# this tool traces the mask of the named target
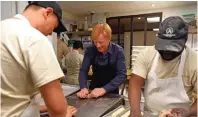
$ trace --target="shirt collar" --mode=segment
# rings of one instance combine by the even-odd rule
[[[113,50],[112,46],[113,46],[111,42],[110,42],[107,53],[106,52],[105,56],[108,52],[111,56],[113,52],[112,48]],[[98,54],[102,55],[102,53],[100,53],[95,45],[94,46],[96,49]]]
[[[113,50],[112,52],[112,44],[111,41],[108,49],[108,53],[111,54],[112,54]]]
[[[26,17],[20,14],[15,15],[14,17],[24,21],[25,22],[30,25],[31,25],[29,21],[28,21]]]
[[[79,51],[73,49],[73,52],[79,53]]]

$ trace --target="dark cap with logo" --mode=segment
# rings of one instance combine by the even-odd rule
[[[156,44],[155,45],[155,49],[158,50],[171,51],[178,52],[182,51],[185,46],[186,40],[187,42],[188,34],[188,26],[181,17],[177,16],[172,16],[167,18],[160,24],[159,28],[159,32],[157,36]]]
[[[59,32],[63,32],[67,31],[65,27],[62,22],[62,10],[59,4],[55,1],[28,1],[29,5],[35,5],[46,8],[49,7],[53,8],[53,11],[54,13],[57,17],[59,22],[58,27],[54,29],[54,32],[59,33]]]

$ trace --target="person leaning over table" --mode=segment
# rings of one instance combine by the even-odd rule
[[[52,45],[46,36],[51,35],[53,31],[56,32],[64,32],[66,29],[61,21],[62,17],[62,11],[60,6],[57,2],[53,1],[29,1],[27,6],[22,14],[18,14],[12,18],[6,19],[0,22],[1,24],[1,117],[40,117],[39,109],[41,109],[40,112],[47,109],[50,116],[55,117],[70,117],[76,113],[76,109],[74,107],[68,106],[61,87],[59,79],[64,76],[64,75],[60,67],[53,49]],[[47,108],[42,106],[40,107],[41,94],[44,99]]]
[[[96,98],[100,96],[102,96],[106,93],[114,93],[119,94],[119,87],[126,79],[126,71],[125,58],[123,50],[123,48],[118,45],[114,43],[110,42],[112,37],[112,31],[109,25],[107,24],[97,24],[93,29],[91,35],[91,37],[94,43],[94,45],[88,48],[87,49],[85,53],[81,68],[80,67],[79,80],[81,90],[76,94],[81,98],[85,98],[88,96],[89,92],[87,85],[87,82],[88,72],[91,64],[92,66],[93,73],[90,84],[89,89],[92,90],[90,94],[91,96]]]
[[[197,52],[186,46],[185,44],[188,38],[188,25],[184,22],[182,18],[178,16],[172,16],[167,18],[160,24],[156,42],[155,46],[150,47],[142,51],[137,58],[132,72],[132,76],[129,82],[129,99],[131,107],[131,117],[140,117],[140,105],[141,89],[144,85],[144,90],[145,106],[144,111],[148,111],[154,115],[159,114],[160,111],[164,110],[173,109],[172,111],[174,114],[177,110],[181,115],[181,117],[189,117],[197,114],[197,99],[193,100],[193,92],[197,92]]]

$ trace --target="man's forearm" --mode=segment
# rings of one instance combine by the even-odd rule
[[[59,80],[54,80],[56,81],[53,81],[39,88],[46,105],[50,116],[55,117],[64,117],[66,116],[67,106],[67,102],[64,95],[61,87],[60,82]]]
[[[108,92],[110,92],[116,89],[117,87],[118,89],[120,85],[125,82],[126,78],[126,76],[124,75],[120,76],[116,76],[110,83],[106,84],[103,88]]]
[[[86,73],[85,70],[81,69],[79,75],[79,81],[80,87],[81,89],[86,88],[87,88],[87,83],[88,71]]]
[[[135,84],[137,83],[130,82],[129,85],[129,90],[130,94],[129,92],[129,98],[131,109],[131,116],[129,117],[139,117],[141,114],[140,106],[141,92],[141,87],[137,85]]]
[[[53,107],[50,106],[49,108],[47,104],[47,109],[49,113],[50,117],[65,117],[67,112],[67,102],[65,98],[59,98],[59,101],[55,101],[58,103],[53,105],[55,106]],[[58,95],[57,97],[59,97]]]

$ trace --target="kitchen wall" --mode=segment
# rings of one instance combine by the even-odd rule
[[[1,4],[1,20],[3,20],[7,18],[9,18],[17,14],[22,13],[25,7],[27,6],[28,2],[26,1],[2,1]]]
[[[72,22],[72,20],[67,21],[66,18],[66,17],[63,18],[66,20],[64,20],[66,27],[67,25],[69,29],[69,24],[83,24],[84,26],[85,21],[85,17],[87,17],[88,28],[92,28],[94,24],[101,23],[106,23],[106,17],[105,13],[96,13],[92,15],[89,15],[81,17],[76,17],[76,19],[73,17],[74,18]],[[65,14],[63,15],[65,16]]]
[[[3,20],[7,18],[9,18],[15,15],[16,13],[16,2],[14,1],[1,1],[1,20]]]
[[[63,20],[64,18],[66,23],[67,22],[74,21],[79,19],[79,17],[77,17],[77,16],[72,14],[65,11],[62,11],[63,16]]]
[[[192,5],[177,7],[168,8],[156,9],[143,11],[129,12],[114,13],[110,13],[110,17],[122,16],[133,15],[143,14],[152,13],[159,12],[163,12],[163,18],[161,19],[165,19],[166,17],[178,15],[181,16],[184,14],[189,14],[193,13],[197,14],[197,4]]]
[[[27,5],[28,5],[28,2],[26,1],[17,1],[17,13],[22,13]]]

